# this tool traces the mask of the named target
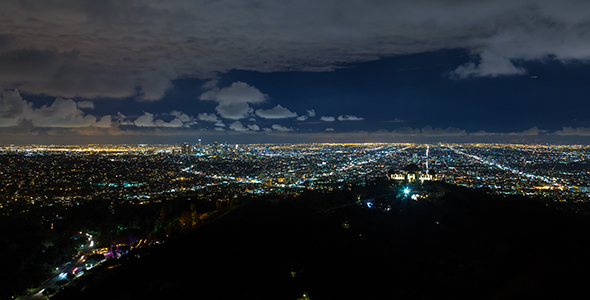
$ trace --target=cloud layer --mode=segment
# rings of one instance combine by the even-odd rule
[[[272,137],[317,140],[345,141],[349,142],[368,141],[392,142],[402,139],[417,141],[432,138],[453,141],[488,141],[492,138],[496,141],[521,142],[525,140],[540,142],[551,140],[562,141],[571,137],[578,140],[590,137],[590,127],[569,127],[565,126],[558,130],[545,130],[535,126],[520,132],[488,132],[484,131],[470,132],[464,129],[452,127],[447,128],[427,126],[420,128],[406,126],[387,130],[383,129],[369,132],[360,130],[343,130],[322,126],[328,124],[343,124],[347,121],[359,121],[364,119],[350,115],[341,115],[337,118],[323,116],[319,118],[319,122],[299,123],[292,120],[287,125],[275,123],[278,116],[294,118],[296,114],[279,105],[263,111],[264,120],[257,124],[257,120],[253,118],[229,121],[227,126],[216,114],[200,113],[195,117],[177,110],[166,113],[155,113],[145,112],[141,115],[128,117],[122,114],[98,116],[88,113],[94,111],[95,102],[57,98],[51,103],[36,107],[30,102],[22,98],[18,90],[5,90],[0,97],[0,134],[4,139],[8,136],[49,137],[70,136],[110,136],[114,138],[122,136],[150,136],[154,137],[171,136],[206,136],[218,138],[246,134],[252,137]],[[251,97],[240,100],[232,97],[230,103],[247,103],[261,101]],[[309,110],[306,117],[312,118],[316,114]],[[317,127],[315,131],[309,131],[309,125]],[[243,85],[249,89],[254,87]]]
[[[181,77],[213,78],[217,73],[235,69],[267,72],[278,71],[329,71],[345,63],[373,60],[387,56],[453,48],[468,49],[473,55],[473,61],[455,68],[451,75],[455,78],[522,74],[527,71],[518,65],[518,61],[553,57],[559,60],[578,60],[587,62],[589,58],[590,2],[583,0],[550,1],[506,0],[463,1],[451,0],[361,1],[320,1],[304,0],[293,2],[263,0],[255,2],[231,0],[209,1],[161,1],[155,0],[133,1],[29,1],[7,0],[0,3],[0,87],[18,88],[26,92],[64,97],[134,97],[145,100],[159,100],[171,86],[171,80]],[[219,110],[237,120],[247,112],[245,103],[228,101],[227,105],[220,105]]]

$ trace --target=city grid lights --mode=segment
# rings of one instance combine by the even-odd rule
[[[504,194],[535,195],[561,201],[588,201],[590,193],[590,171],[586,160],[590,157],[590,146],[519,145],[505,144],[364,144],[263,144],[241,145],[220,144],[204,145],[99,145],[77,146],[0,146],[0,159],[3,164],[0,209],[18,200],[33,205],[72,205],[98,197],[145,203],[158,196],[196,192],[205,194],[224,191],[234,195],[245,194],[298,194],[305,190],[333,190],[352,185],[363,185],[370,181],[401,172],[409,165],[415,165],[417,178],[426,172],[443,182],[475,188],[484,188],[493,193]],[[411,188],[407,187],[401,191],[404,196],[412,196]]]

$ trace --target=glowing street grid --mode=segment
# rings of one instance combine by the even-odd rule
[[[354,185],[363,185],[372,180],[383,178],[389,173],[403,170],[409,164],[416,164],[424,173],[427,169],[435,173],[440,180],[453,184],[476,188],[485,188],[489,193],[531,195],[545,197],[558,201],[587,202],[590,198],[590,146],[521,145],[507,144],[271,144],[239,145],[235,144],[185,145],[98,145],[72,146],[0,146],[1,179],[0,186],[0,209],[15,202],[40,205],[66,204],[71,205],[98,197],[142,204],[165,195],[188,194],[226,194],[232,197],[242,194],[297,194],[308,189],[328,191]]]

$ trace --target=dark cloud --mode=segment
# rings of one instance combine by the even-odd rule
[[[340,121],[360,121],[365,119],[361,117],[357,117],[352,115],[340,115],[337,119]]]
[[[236,131],[241,131],[241,132],[250,130],[249,129],[249,128],[243,126],[243,125],[240,121],[236,121],[231,124],[230,124],[229,128]]]
[[[173,116],[174,116],[181,121],[182,121],[185,127],[191,127],[189,126],[194,125],[198,124],[198,123],[195,118],[184,113],[183,112],[174,110],[169,113]]]
[[[134,121],[134,125],[138,127],[183,127],[184,125],[180,118],[176,117],[176,118],[169,122],[166,122],[160,119],[154,119],[154,114],[149,113],[147,112],[143,112],[145,113]]]
[[[217,112],[224,118],[237,120],[238,119],[242,119],[246,118],[251,115],[255,111],[246,103],[220,103],[216,108]]]
[[[78,127],[91,126],[95,125],[97,120],[94,116],[85,114],[79,107],[89,107],[88,102],[81,102],[81,106],[73,100],[60,98],[55,99],[53,103],[49,105],[44,105],[40,108],[36,108],[28,101],[22,98],[18,90],[8,91],[3,92],[2,96],[0,96],[0,127],[11,127],[18,126],[24,122],[29,122],[36,127]],[[105,120],[100,125],[104,125]]]
[[[461,79],[472,77],[487,77],[485,76],[493,77],[509,75],[525,75],[527,72],[524,68],[515,66],[508,58],[486,51],[479,54],[480,60],[476,65],[474,62],[470,62],[458,67],[453,71],[450,74],[452,78]]]
[[[216,115],[212,113],[211,114],[207,113],[199,113],[197,117],[199,120],[203,121],[216,123],[221,122],[217,116],[218,115]]]
[[[0,53],[0,84],[6,87],[17,87],[29,93],[54,95],[65,97],[79,97],[94,98],[102,96],[111,97],[126,97],[136,95],[135,88],[142,84],[146,87],[141,88],[141,99],[152,100],[159,99],[168,87],[169,83],[168,79],[162,80],[153,74],[136,76],[123,70],[115,70],[93,65],[79,59],[80,52],[76,50],[61,53],[56,49],[50,49],[40,50],[32,48],[8,51]]]
[[[302,135],[316,132],[318,138],[327,137],[382,139],[414,137],[484,138],[588,136],[588,120],[578,114],[579,122],[555,121],[549,130],[538,129],[548,124],[531,119],[521,126],[480,126],[480,120],[454,119],[457,115],[487,115],[483,123],[516,115],[500,113],[492,118],[494,111],[488,103],[504,102],[515,112],[526,106],[531,114],[542,106],[519,103],[540,99],[543,80],[555,80],[544,74],[537,80],[527,80],[539,66],[531,60],[548,61],[563,68],[583,66],[590,61],[590,1],[482,0],[320,1],[304,0],[293,2],[262,0],[253,1],[223,0],[218,1],[158,0],[127,1],[67,0],[44,1],[7,0],[0,3],[0,87],[7,89],[0,99],[0,131],[4,134],[13,129],[20,134],[85,135],[177,135],[201,133],[205,135]],[[405,55],[399,60],[410,61],[412,57],[432,57],[454,55],[433,72],[436,80],[410,75],[399,80],[385,68],[373,74],[389,74],[397,84],[389,85],[374,79],[375,89],[361,96],[359,87],[370,85],[371,76],[354,81],[345,68],[351,64],[386,58],[383,65],[397,55]],[[478,97],[495,87],[486,84],[522,79],[513,95]],[[183,97],[190,93],[176,85],[177,90],[168,93],[173,81],[194,83],[189,96],[203,101],[187,105]],[[78,98],[124,98],[112,112],[98,100],[87,101]],[[288,82],[282,80],[297,71],[314,72],[337,71],[330,74],[305,74],[305,80],[294,76]],[[164,98],[167,103],[142,103],[129,110],[132,99],[150,101]],[[411,113],[417,102],[425,112],[423,118]],[[556,93],[546,96],[559,99],[565,84],[555,86]],[[442,93],[434,95],[417,90],[433,86]],[[444,119],[446,106],[461,107]],[[419,86],[414,92],[401,86],[400,82]],[[442,117],[434,120],[430,111],[440,109]],[[27,100],[22,98],[16,88],[32,96]],[[465,80],[473,77],[489,77],[495,80]],[[360,70],[373,64],[354,64]],[[329,114],[321,117],[311,107]],[[415,126],[397,128],[401,122]],[[385,95],[385,89],[400,91]],[[483,88],[471,94],[469,88]],[[354,131],[361,127],[372,132]],[[280,106],[271,96],[281,100]],[[482,85],[471,86],[476,81]]]
[[[293,2],[264,0],[255,2],[231,0],[211,1],[99,1],[91,0],[27,1],[8,0],[0,2],[0,86],[7,88],[17,87],[26,92],[67,97],[116,97],[137,96],[147,100],[159,99],[170,86],[170,80],[183,77],[213,78],[216,74],[234,69],[268,72],[277,71],[330,71],[346,63],[373,60],[381,57],[453,48],[468,49],[474,56],[474,61],[456,68],[452,75],[457,78],[519,74],[526,71],[514,61],[540,59],[550,56],[560,60],[589,60],[590,2],[581,0],[548,1],[506,0],[465,1],[459,0],[365,1],[320,1],[304,0]]]
[[[420,134],[423,136],[463,136],[467,135],[466,131],[464,130],[452,127],[449,127],[445,129],[441,128],[434,128],[430,126],[426,126],[421,130]]]
[[[297,117],[297,114],[284,107],[280,105],[278,105],[271,109],[260,109],[256,110],[256,115],[257,115],[263,118],[270,119],[276,119],[293,118]]]
[[[10,38],[9,36],[4,34],[0,34],[0,51],[1,51],[5,49],[9,48],[10,44]]]
[[[555,135],[566,136],[590,136],[590,128],[588,127],[575,127],[577,128],[569,127],[563,127],[562,130],[558,130],[554,133]]]
[[[283,132],[288,132],[293,131],[293,129],[288,127],[277,124],[273,124],[271,127],[271,129],[276,131]]]
[[[90,109],[94,109],[94,103],[90,101],[81,101],[76,103],[79,108]]]
[[[95,124],[97,119],[93,116],[84,114],[73,100],[69,100],[61,98],[57,98],[51,105],[45,105],[38,109],[32,111],[32,115],[31,118],[35,126],[40,127],[76,127],[91,126]]]
[[[111,115],[104,115],[100,120],[96,122],[93,126],[103,128],[110,128],[112,125],[112,119]]]

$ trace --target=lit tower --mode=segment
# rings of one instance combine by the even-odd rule
[[[425,158],[426,161],[425,166],[426,172],[427,174],[429,169],[428,166],[428,160],[429,150],[429,146],[427,145],[426,155]]]
[[[186,155],[191,155],[193,151],[191,150],[193,150],[191,145],[187,143],[183,143],[181,149],[182,153]]]

